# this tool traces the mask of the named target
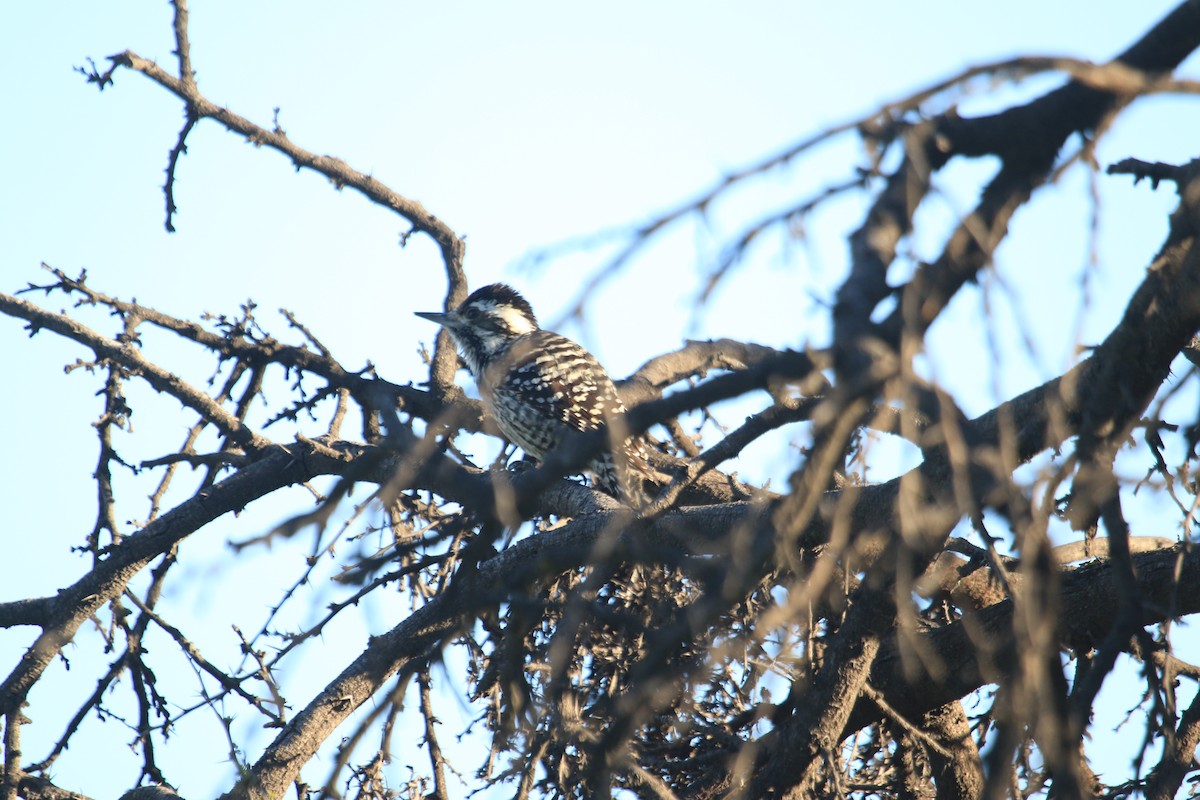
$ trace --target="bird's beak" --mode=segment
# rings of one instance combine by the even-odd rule
[[[442,312],[414,312],[415,315],[434,322],[443,326],[448,326],[451,322],[453,318],[453,314]]]

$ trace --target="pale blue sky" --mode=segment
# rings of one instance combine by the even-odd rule
[[[523,290],[544,319],[556,319],[578,291],[595,254],[563,259],[533,274],[513,267],[532,248],[651,216],[775,149],[972,65],[1025,52],[1104,59],[1128,45],[1174,4],[1165,2],[741,3],[494,3],[246,3],[225,1],[191,7],[192,57],[206,96],[266,126],[279,105],[281,124],[301,147],[342,158],[423,204],[468,238],[466,269],[474,286],[505,278]],[[9,3],[0,8],[0,88],[7,119],[0,131],[0,271],[6,292],[43,279],[41,260],[74,274],[86,267],[94,287],[184,316],[233,312],[248,296],[258,301],[275,334],[285,332],[275,308],[294,310],[352,368],[369,359],[396,383],[421,377],[417,348],[434,332],[411,311],[438,308],[445,284],[432,247],[420,239],[399,250],[400,219],[205,122],[194,131],[177,175],[175,235],[163,231],[162,173],[182,119],[180,103],[143,77],[123,71],[102,95],[70,68],[129,48],[174,70],[170,7],[159,1]],[[666,237],[597,298],[586,327],[571,327],[618,375],[689,337],[727,336],[795,347],[828,336],[820,305],[843,274],[846,232],[862,219],[859,199],[840,202],[810,221],[807,246],[769,240],[697,318],[686,311],[724,235],[786,198],[801,197],[850,174],[863,157],[848,138],[762,180],[714,210],[709,231],[688,223]],[[92,527],[96,379],[61,369],[83,353],[45,333],[30,342],[16,322],[0,318],[0,342],[22,384],[0,394],[14,474],[0,488],[9,516],[8,535],[21,558],[47,566],[6,585],[0,599],[52,593],[87,567],[69,548]],[[1056,373],[1071,356],[1090,211],[1084,174],[1076,169],[1019,215],[998,266],[1035,328],[1037,358],[1017,357],[1021,340],[1002,300],[995,323],[1006,360],[999,376],[988,366],[978,292],[964,293],[931,335],[932,368],[974,414],[1011,395]],[[1102,259],[1091,281],[1096,308],[1083,328],[1082,341],[1095,341],[1109,328],[1164,234],[1171,192],[1102,177]],[[270,598],[259,573],[283,557],[278,551],[226,572],[222,542],[255,534],[304,498],[298,493],[268,509],[252,509],[184,547],[202,590],[169,600],[178,615],[197,608],[210,618],[212,639],[228,646],[227,587],[235,584],[243,607]],[[1193,158],[1200,102],[1161,97],[1138,104],[1100,146],[1102,164],[1128,156],[1167,161]],[[124,768],[88,776],[98,755],[123,765],[126,731],[95,724],[55,771],[64,785],[101,797],[119,792],[133,776]],[[914,247],[930,256],[952,212],[968,210],[985,166],[956,167],[940,178],[946,200],[925,217]],[[189,418],[143,392],[131,395],[137,432],[129,451],[142,459],[180,435]],[[189,797],[205,797],[230,780],[219,746],[190,770],[182,754],[165,756]],[[51,698],[37,693],[23,749],[38,758],[64,726]],[[781,479],[789,465],[787,447],[775,446],[738,465],[745,476]],[[68,702],[92,685],[88,641],[71,676],[53,675]],[[295,682],[298,704],[346,659],[340,649]],[[384,608],[336,640],[355,653],[366,635],[390,627]],[[0,670],[6,673],[30,635],[0,630]],[[990,107],[986,99],[966,98],[967,111]],[[111,334],[111,322],[92,314],[90,323]],[[124,519],[145,512],[131,503]]]

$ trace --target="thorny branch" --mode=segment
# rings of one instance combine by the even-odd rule
[[[93,558],[89,572],[53,595],[0,603],[0,627],[35,627],[27,651],[0,682],[4,735],[3,797],[74,797],[47,776],[91,714],[128,725],[141,758],[139,781],[170,786],[159,753],[193,709],[211,708],[229,741],[229,798],[307,796],[302,771],[324,752],[333,756],[325,793],[356,786],[360,797],[399,796],[394,733],[419,716],[426,762],[404,778],[410,796],[451,797],[450,773],[466,781],[439,738],[441,692],[457,693],[491,743],[476,785],[512,782],[518,797],[608,797],[620,788],[647,797],[956,796],[1083,796],[1099,780],[1085,759],[1095,697],[1120,661],[1138,660],[1147,684],[1144,752],[1161,739],[1162,756],[1143,781],[1105,789],[1172,797],[1192,772],[1200,727],[1195,701],[1176,717],[1178,682],[1195,688],[1200,672],[1172,655],[1171,621],[1200,612],[1200,558],[1191,543],[1152,546],[1122,503],[1133,492],[1119,465],[1129,439],[1147,431],[1152,476],[1169,483],[1190,531],[1200,422],[1159,419],[1191,372],[1168,384],[1200,328],[1200,167],[1124,160],[1108,172],[1175,183],[1180,197],[1166,241],[1112,332],[1072,369],[974,418],[915,366],[927,333],[953,298],[988,267],[1016,212],[1063,168],[1060,153],[1072,135],[1101,136],[1112,117],[1146,94],[1200,90],[1171,72],[1200,42],[1200,3],[1187,1],[1113,61],[1100,66],[1067,58],[1023,58],[982,65],[778,151],[632,231],[593,287],[678,221],[708,212],[757,175],[801,160],[833,136],[860,135],[871,152],[844,181],[769,211],[730,238],[712,280],[735,280],[739,257],[761,236],[850,191],[869,196],[862,225],[850,236],[851,265],[831,311],[829,349],[785,350],[726,339],[693,343],[651,359],[620,384],[631,432],[669,432],[653,461],[670,477],[653,505],[636,513],[568,478],[608,441],[606,431],[577,436],[530,471],[482,470],[465,457],[460,436],[498,433],[481,406],[456,387],[457,356],[443,335],[422,388],[343,366],[316,330],[283,311],[295,345],[270,336],[253,305],[197,323],[105,294],[55,268],[51,284],[26,288],[74,300],[70,314],[0,293],[0,313],[78,344],[88,355],[73,366],[102,376],[96,520],[83,545]],[[168,587],[182,586],[181,548],[221,517],[292,485],[311,488],[317,506],[232,549],[229,559],[300,551],[302,566],[260,626],[234,628],[233,669],[182,620],[158,607]],[[277,123],[265,129],[207,99],[195,81],[184,0],[174,0],[176,75],[128,50],[84,73],[103,90],[123,68],[145,76],[184,102],[184,123],[167,161],[166,226],[172,231],[179,167],[191,130],[208,120],[392,211],[442,249],[449,308],[466,296],[462,238],[421,204],[337,159],[300,148]],[[50,753],[35,763],[21,749],[31,693],[90,623],[111,658]],[[934,259],[897,286],[893,275],[939,173],[951,160],[990,156],[1001,165]],[[187,434],[177,451],[128,462],[122,455],[130,384],[142,382],[187,409]],[[1053,70],[1068,83],[1026,104],[972,119],[947,106],[952,93],[985,77],[1010,80]],[[790,455],[790,479],[774,493],[718,472],[750,447],[802,426],[806,444]],[[871,457],[864,440],[876,434],[907,442],[919,462],[878,483],[853,478],[851,464]],[[181,365],[160,363],[141,332],[169,330],[214,364],[207,389]],[[384,629],[342,660],[323,641],[358,608],[386,613]],[[200,702],[185,705],[162,675],[150,636],[162,636],[193,670]],[[115,471],[160,472],[145,520],[133,525]],[[715,403],[754,397],[758,411],[710,442]],[[253,710],[277,735],[265,748],[240,742],[231,708]],[[329,664],[323,690],[300,695],[286,685],[291,664]],[[1084,534],[1082,565],[1071,566],[1050,535],[1068,522]],[[995,698],[969,719],[962,699],[992,685]],[[361,482],[377,488],[348,515],[341,504]],[[117,321],[112,336],[83,321],[94,309]],[[359,415],[364,442],[342,436],[343,422]],[[964,522],[977,543],[950,538]],[[124,691],[134,712],[116,710]]]

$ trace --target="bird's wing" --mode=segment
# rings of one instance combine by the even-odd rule
[[[549,331],[539,330],[521,339],[503,359],[508,378],[496,385],[496,392],[526,404],[575,430],[584,431],[597,428],[612,415],[622,413],[624,409],[611,380],[603,368],[590,353],[570,339]]]

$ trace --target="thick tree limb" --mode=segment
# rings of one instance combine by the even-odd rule
[[[931,651],[937,653],[943,668],[936,677],[920,669],[914,677],[913,664],[906,663],[894,639],[885,643],[870,671],[870,683],[887,697],[890,705],[911,720],[988,684],[1003,682],[1011,672],[1020,653],[1014,634],[1014,600],[1010,599],[968,615],[964,620],[923,634]],[[1106,637],[1119,608],[1116,570],[1109,560],[1091,562],[1062,575],[1062,614],[1057,628],[1062,646],[1083,652]],[[1176,618],[1200,613],[1200,550],[1176,547],[1133,556],[1138,588],[1144,602],[1141,625],[1166,621],[1169,608]],[[846,735],[872,722],[879,714],[865,699],[857,705],[845,728]]]
[[[1061,148],[1071,134],[1097,129],[1104,117],[1134,97],[1138,84],[1174,69],[1200,45],[1200,1],[1185,1],[1138,41],[1102,69],[1109,69],[1112,80],[1088,81],[1081,75],[1064,86],[1024,105],[984,117],[964,118],[954,115],[940,116],[925,143],[927,160],[935,170],[954,156],[999,155],[1004,165],[985,190],[977,208],[951,236],[937,262],[920,268],[903,290],[901,302],[876,329],[874,334],[897,347],[902,333],[923,334],[957,291],[990,261],[994,249],[1004,237],[1010,217],[1046,179]],[[1130,82],[1126,68],[1149,76]]]

